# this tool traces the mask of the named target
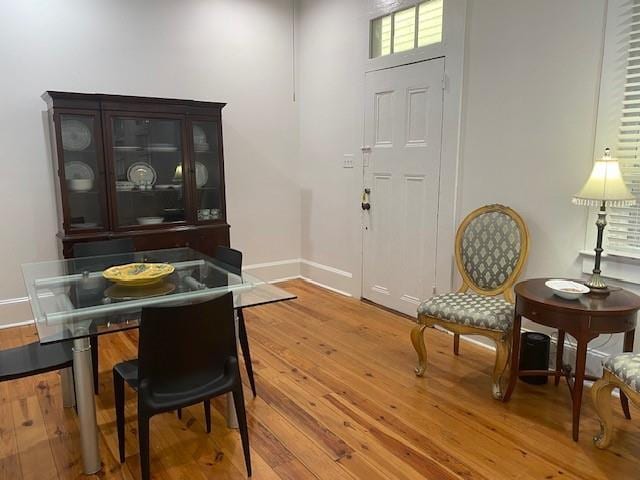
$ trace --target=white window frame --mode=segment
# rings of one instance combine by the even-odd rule
[[[420,48],[424,48],[442,43],[443,37],[444,25],[441,25],[441,38],[440,42],[436,42],[422,47],[418,46],[420,21],[420,6],[423,4],[427,4],[436,0],[417,0],[417,4],[413,2],[407,6],[395,8],[389,12],[374,18],[370,20],[369,31],[369,58],[372,59],[397,54],[407,53]],[[411,8],[415,8],[414,15],[414,45],[412,48],[398,52],[394,52],[395,30],[395,16],[399,13]],[[390,45],[391,54],[382,54],[372,58],[373,44],[373,22],[384,18],[389,17],[391,26]],[[444,0],[441,0],[443,5],[443,14],[442,23],[444,19]]]
[[[605,25],[600,85],[597,106],[597,120],[593,154],[594,158],[599,157],[599,152],[603,152],[605,147],[612,147],[615,156],[618,140],[618,133],[624,94],[624,81],[627,65],[627,55],[620,55],[621,42],[627,42],[629,27],[620,22],[620,16],[628,16],[629,0],[609,0]],[[608,252],[605,242],[601,268],[603,276],[629,283],[640,284],[640,257],[630,254],[613,254]],[[588,274],[592,273],[597,231],[595,225],[597,214],[597,208],[590,208],[587,224],[584,249],[580,252],[582,261],[582,272]]]
[[[459,31],[459,26],[455,25],[447,25],[447,19],[463,11],[466,17],[466,0],[465,0],[463,9],[456,0],[444,0],[443,5],[443,16],[442,41],[438,43],[421,47],[368,59],[366,69],[368,71],[373,71],[435,58],[444,57],[449,49],[446,44],[447,40],[447,31],[451,36],[452,28]],[[378,18],[412,7],[416,7],[425,0],[397,0],[385,6],[379,6],[370,10],[368,16],[369,27],[368,28],[368,42],[369,48],[366,55],[370,56],[371,34],[371,21]]]

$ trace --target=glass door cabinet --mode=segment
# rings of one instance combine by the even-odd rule
[[[53,158],[59,181],[58,206],[62,252],[66,258],[72,257],[73,243],[114,238],[132,237],[138,250],[188,246],[213,255],[216,245],[229,245],[229,226],[226,219],[221,117],[223,103],[48,91],[42,97],[48,104]]]

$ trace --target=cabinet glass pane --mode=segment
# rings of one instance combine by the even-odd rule
[[[180,121],[172,119],[154,119],[116,117],[112,118],[113,153],[116,182],[117,214],[118,224],[122,226],[158,224],[185,220],[185,208],[182,167],[181,130]]]
[[[102,203],[98,175],[98,153],[95,138],[95,124],[94,117],[88,115],[60,114],[60,131],[62,142],[64,162],[64,176],[66,181],[67,199],[69,214],[70,229],[94,229],[103,227]]]
[[[210,121],[196,121],[192,124],[196,193],[196,199],[197,217],[199,221],[211,221],[223,218],[221,191],[220,164],[218,137],[218,123]]]

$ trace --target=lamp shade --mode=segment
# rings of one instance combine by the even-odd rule
[[[608,206],[622,206],[633,205],[635,202],[635,197],[628,188],[623,179],[618,161],[614,159],[610,156],[610,150],[607,148],[603,157],[595,162],[590,176],[580,191],[573,196],[573,204],[600,206],[603,202]]]

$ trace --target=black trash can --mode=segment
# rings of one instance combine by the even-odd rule
[[[545,334],[537,332],[525,332],[521,334],[520,370],[548,370],[549,366],[550,337]],[[547,384],[548,380],[548,375],[541,376],[519,376],[520,380],[530,384],[539,385]]]

